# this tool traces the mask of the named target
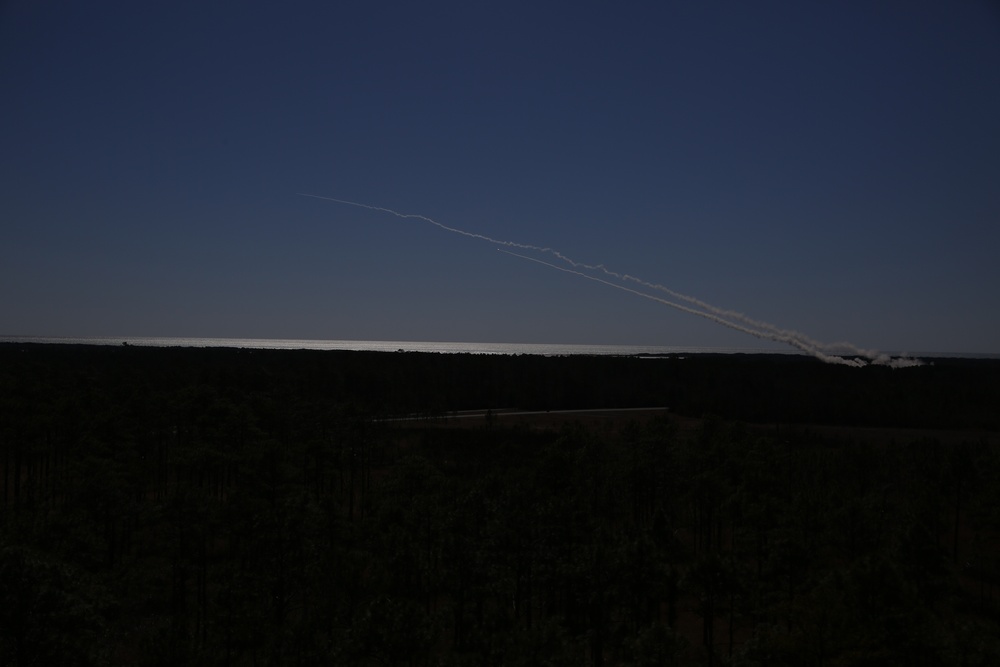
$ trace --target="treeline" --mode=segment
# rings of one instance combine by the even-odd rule
[[[390,414],[487,406],[483,396],[501,397],[495,405],[523,405],[513,385],[533,382],[532,369],[578,368],[571,382],[549,377],[551,395],[567,401],[572,392],[602,408],[601,382],[644,403],[685,378],[662,370],[686,360],[492,358],[412,355],[45,347],[5,350],[0,372],[0,458],[4,500],[0,509],[0,664],[286,665],[303,664],[383,665],[994,664],[1000,655],[1000,614],[994,589],[1000,568],[1000,461],[994,448],[976,439],[947,447],[932,438],[883,446],[750,430],[726,413],[683,435],[669,417],[596,430],[573,426],[554,431],[487,424],[462,429],[384,420]],[[696,360],[713,378],[740,376],[713,358]],[[634,381],[659,363],[659,384]]]
[[[561,357],[331,351],[0,344],[0,381],[7,383],[7,393],[23,397],[73,391],[90,383],[113,395],[137,401],[149,392],[170,391],[201,385],[240,394],[264,391],[296,401],[303,398],[354,405],[369,412],[388,415],[484,408],[567,409],[664,406],[680,414],[696,416],[709,413],[747,422],[832,424],[836,425],[1000,430],[1000,359],[938,358],[921,367],[901,369],[873,366],[858,369],[826,364],[807,356],[732,354],[676,355],[664,358],[589,356]]]

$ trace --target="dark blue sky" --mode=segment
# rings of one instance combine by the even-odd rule
[[[0,335],[206,336],[745,346],[762,342],[712,321],[599,283],[497,252],[495,244],[448,232],[427,222],[296,195],[310,193],[426,216],[448,226],[500,240],[555,248],[575,260],[607,267],[823,341],[846,340],[863,347],[909,351],[1000,352],[1000,8],[992,1],[543,3],[497,2],[11,2],[0,8]]]

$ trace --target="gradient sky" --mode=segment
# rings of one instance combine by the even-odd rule
[[[814,2],[377,2],[44,2],[11,0],[0,11],[0,335],[195,336],[739,346],[762,346],[760,341],[702,318],[566,273],[497,252],[494,244],[445,231],[426,222],[298,195],[305,192],[388,208],[496,239],[545,246],[817,338],[884,350],[1000,353],[1000,8],[993,0]]]

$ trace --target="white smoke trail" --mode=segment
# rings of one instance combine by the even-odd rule
[[[487,236],[447,226],[437,221],[425,216],[417,214],[404,214],[390,209],[334,198],[302,193],[297,193],[301,196],[317,198],[390,214],[401,218],[422,220],[449,232],[485,241],[498,245],[526,250],[531,250],[550,254],[562,260],[575,266],[582,266],[552,248],[495,239]]]
[[[825,354],[804,344],[796,338],[780,336],[770,332],[750,328],[731,321],[707,311],[702,311],[669,301],[665,299],[606,280],[572,269],[555,265],[545,261],[505,250],[497,249],[501,252],[547,266],[557,270],[583,277],[657,302],[688,313],[699,316],[740,332],[762,339],[766,339],[791,345],[826,362],[854,366],[864,365],[864,362]]]
[[[502,249],[505,253],[608,285],[692,314],[700,316],[727,327],[758,338],[784,343],[826,362],[854,366],[863,366],[869,363],[861,359],[847,359],[837,354],[851,354],[866,358],[873,364],[900,367],[923,365],[920,360],[905,358],[894,358],[879,351],[864,349],[847,342],[828,344],[817,341],[799,332],[778,327],[772,324],[751,318],[737,311],[719,308],[694,297],[679,293],[662,285],[650,282],[629,274],[618,273],[601,264],[588,264],[575,261],[553,248],[496,239],[445,225],[427,216],[401,213],[392,209],[335,198],[304,193],[299,195],[386,213],[405,219],[422,220],[449,232],[484,241],[500,246],[548,254],[569,265],[571,269]],[[648,289],[656,290],[697,307],[684,306],[653,295],[584,273],[580,269],[598,272],[624,282],[632,282]]]

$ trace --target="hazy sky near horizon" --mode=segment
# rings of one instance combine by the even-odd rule
[[[814,338],[886,350],[1000,353],[1000,5],[990,0],[882,2],[413,2],[10,2],[0,12],[0,335],[194,336],[744,346],[763,343],[703,317],[501,252],[489,241],[450,232],[423,220],[297,195],[306,192],[416,215],[490,239],[555,248],[573,260],[607,267]]]

